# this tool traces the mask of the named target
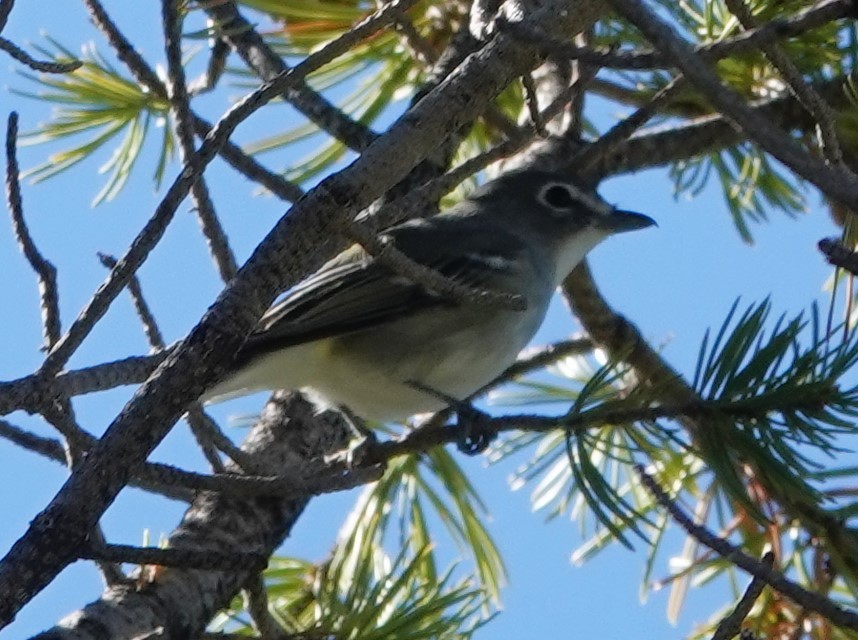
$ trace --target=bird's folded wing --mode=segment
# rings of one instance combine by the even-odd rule
[[[264,315],[257,330],[251,335],[238,355],[236,365],[240,366],[260,355],[299,344],[362,330],[422,311],[433,306],[456,304],[449,299],[430,291],[372,259],[356,246],[324,265],[320,270],[297,286]],[[502,254],[496,242],[489,253],[482,252],[479,241],[472,252],[451,254],[437,247],[431,253],[426,251],[424,243],[405,243],[410,258],[462,284],[489,289],[497,285],[498,266],[513,257],[518,248],[515,243],[501,243]]]

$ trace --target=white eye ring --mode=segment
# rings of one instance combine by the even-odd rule
[[[542,204],[556,211],[568,211],[580,204],[579,191],[567,183],[557,182],[553,182],[545,185],[541,188],[537,196],[538,201]]]

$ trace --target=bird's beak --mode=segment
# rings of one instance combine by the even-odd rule
[[[622,210],[615,210],[606,216],[600,218],[596,223],[597,227],[611,233],[618,233],[630,231],[658,225],[653,219],[645,215],[634,212]]]

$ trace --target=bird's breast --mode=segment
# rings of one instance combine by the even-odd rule
[[[344,404],[365,418],[380,420],[403,419],[411,415],[441,409],[446,403],[409,383],[415,383],[462,400],[495,378],[507,368],[530,340],[543,320],[550,295],[531,296],[525,311],[475,306],[466,313],[459,307],[440,306],[430,312],[431,318],[422,315],[401,319],[371,331],[338,338],[331,343],[330,362],[336,364],[336,373],[328,372],[315,388],[334,402]]]

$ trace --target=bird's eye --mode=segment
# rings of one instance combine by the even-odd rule
[[[568,210],[572,208],[577,204],[578,200],[573,192],[572,188],[568,185],[560,183],[553,183],[543,187],[539,194],[538,198],[540,202],[554,209]]]

